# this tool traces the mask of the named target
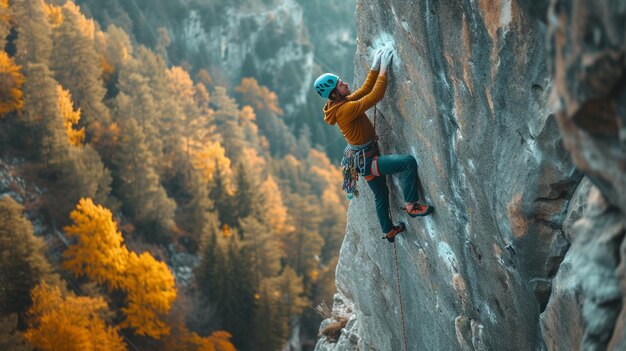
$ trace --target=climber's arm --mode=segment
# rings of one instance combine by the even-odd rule
[[[379,70],[372,69],[368,74],[367,78],[362,87],[357,90],[348,96],[347,99],[352,101],[359,100],[367,94],[371,92],[377,80],[379,74]]]
[[[373,87],[370,92],[365,95],[361,98],[355,101],[347,101],[341,108],[341,118],[343,122],[348,122],[358,117],[366,111],[376,105],[384,96],[387,85],[387,72],[379,74]]]

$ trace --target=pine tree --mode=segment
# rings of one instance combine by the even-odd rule
[[[0,350],[23,351],[32,351],[33,349],[31,345],[27,343],[22,334],[18,328],[18,319],[16,314],[12,314],[5,316],[0,316]]]
[[[123,202],[123,208],[134,220],[147,238],[156,241],[167,241],[171,236],[171,232],[174,228],[174,211],[176,207],[175,202],[168,197],[160,182],[156,169],[156,163],[145,142],[145,137],[134,119],[128,118],[123,125],[125,132],[119,143],[119,148],[116,153],[116,163],[119,180],[118,196]]]
[[[39,63],[47,65],[50,59],[52,49],[51,28],[47,20],[43,7],[43,1],[39,0],[11,0],[10,6],[18,36],[16,40],[16,53],[15,58],[16,62],[23,67],[28,63]]]
[[[240,220],[240,227],[243,234],[246,253],[251,256],[252,266],[257,281],[260,281],[262,277],[271,277],[277,275],[280,269],[280,261],[283,254],[281,247],[281,243],[273,232],[253,217],[247,217]]]
[[[116,98],[116,120],[121,121],[132,118],[136,120],[146,141],[153,158],[160,159],[163,157],[163,143],[161,139],[158,135],[159,131],[158,126],[160,122],[158,120],[158,105],[149,84],[149,78],[145,77],[140,74],[133,71],[132,68],[136,65],[127,65],[120,71],[118,84],[119,92]]]
[[[118,351],[127,350],[117,329],[107,325],[100,316],[108,310],[107,305],[103,298],[64,296],[58,287],[49,286],[44,282],[33,289],[32,294],[33,304],[28,313],[32,322],[29,328],[24,334],[25,338],[33,344],[40,351],[78,351],[85,350]]]
[[[223,328],[233,334],[234,338],[234,343],[238,349],[247,350],[251,348],[253,340],[253,335],[249,332],[253,329],[256,312],[254,296],[258,288],[258,282],[255,278],[252,269],[251,258],[249,254],[240,247],[239,240],[237,235],[232,235],[229,239],[227,253],[227,273],[225,279],[225,286],[220,288],[225,289],[226,296],[222,314]]]
[[[24,79],[20,71],[20,66],[15,65],[12,59],[2,50],[0,50],[0,118],[3,114],[23,108],[23,102],[22,98],[23,94],[21,89]]]
[[[12,313],[21,313],[31,303],[30,292],[42,279],[52,284],[58,284],[59,278],[53,272],[52,268],[44,256],[45,246],[42,239],[34,235],[32,225],[24,216],[22,206],[8,196],[0,197],[0,253],[0,287],[0,315],[6,315]]]
[[[226,155],[235,162],[244,162],[245,160],[243,156],[246,145],[244,132],[242,127],[240,126],[238,117],[239,113],[238,107],[235,101],[227,95],[226,89],[222,87],[216,87],[211,102],[217,106],[214,116],[218,131],[222,137],[223,146],[226,150]]]
[[[319,228],[322,219],[320,206],[316,197],[312,195],[303,196],[291,194],[287,198],[291,208],[290,215],[295,231],[287,234],[283,239],[287,255],[287,263],[295,270],[296,274],[304,278],[304,284],[308,291],[318,268],[320,251],[323,245],[323,239],[319,234]]]
[[[91,199],[81,199],[77,205],[75,210],[70,214],[73,224],[64,228],[69,238],[73,239],[75,243],[70,245],[63,255],[64,257],[63,267],[71,271],[78,276],[86,276],[101,284],[106,284],[112,288],[118,288],[122,286],[127,264],[129,252],[124,245],[122,234],[117,230],[117,226],[112,217],[112,213],[104,207],[94,204]]]
[[[202,178],[201,172],[194,170],[191,174],[189,181],[185,188],[188,192],[190,197],[190,201],[185,207],[185,212],[190,214],[185,223],[185,228],[192,233],[193,237],[197,240],[201,239],[201,234],[209,231],[218,226],[218,220],[213,201],[209,197],[209,191],[206,183]]]
[[[91,141],[92,137],[101,138],[100,134],[111,124],[110,112],[103,102],[106,92],[101,79],[101,61],[94,46],[94,24],[92,20],[87,20],[72,2],[68,2],[63,6],[62,13],[64,18],[63,23],[54,30],[54,44],[52,54],[51,67],[57,79],[62,86],[70,91],[75,103],[81,110],[83,116],[81,125],[86,127],[87,140]]]

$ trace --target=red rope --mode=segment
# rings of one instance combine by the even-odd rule
[[[394,240],[394,248],[395,266],[397,279],[398,293],[400,305],[401,319],[402,329],[404,341],[404,350],[407,351],[407,340],[405,323],[403,309],[403,302],[401,292],[400,276],[399,273],[397,253],[396,243]]]

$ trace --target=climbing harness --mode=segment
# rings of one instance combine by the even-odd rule
[[[357,187],[359,174],[363,176],[366,181],[370,181],[375,177],[380,175],[378,168],[378,157],[380,154],[380,149],[378,145],[378,136],[376,136],[367,143],[362,145],[347,145],[343,152],[343,157],[341,161],[343,180],[342,190],[346,191],[346,197],[350,200],[354,197],[358,197],[359,193]],[[367,160],[372,158],[370,165],[371,171],[371,175],[365,176],[368,164]],[[375,105],[373,122],[374,130],[376,130],[376,125],[377,109]]]
[[[359,193],[357,187],[358,178],[359,174],[369,181],[378,175],[377,158],[380,154],[380,152],[377,141],[377,137],[376,137],[367,143],[362,145],[349,145],[344,149],[341,164],[343,168],[342,173],[344,178],[342,188],[346,192],[346,196],[351,200],[354,196],[358,197]],[[369,165],[373,169],[372,175],[365,176]],[[368,162],[369,158],[373,161]]]
[[[399,299],[400,306],[402,330],[403,334],[404,346],[404,350],[407,351],[407,340],[405,322],[403,310],[403,301],[401,293],[400,275],[399,274],[398,259],[396,243],[394,240],[394,249],[395,265],[397,281],[397,287]]]

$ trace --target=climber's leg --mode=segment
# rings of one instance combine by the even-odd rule
[[[389,175],[402,172],[400,173],[403,195],[405,202],[409,203],[418,202],[417,181],[417,164],[414,158],[410,155],[385,155],[378,157],[378,172],[382,175]],[[375,163],[372,167],[376,167]]]
[[[389,216],[389,191],[386,182],[386,178],[383,176],[379,176],[367,182],[369,186],[375,195],[375,199],[376,211],[383,233],[388,233],[393,229],[393,225],[391,220]]]

